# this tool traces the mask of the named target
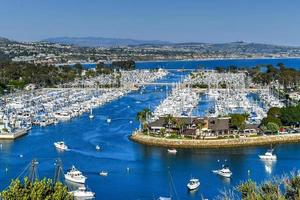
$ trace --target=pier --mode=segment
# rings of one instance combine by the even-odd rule
[[[19,129],[12,133],[8,133],[4,134],[5,133],[0,134],[0,140],[14,140],[27,134],[28,133],[26,129]]]

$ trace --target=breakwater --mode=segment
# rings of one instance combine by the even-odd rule
[[[153,146],[157,146],[171,148],[230,148],[248,146],[257,146],[275,144],[300,142],[300,133],[295,134],[277,135],[267,136],[245,137],[241,138],[219,139],[207,139],[203,140],[195,139],[171,139],[151,136],[136,132],[130,136],[131,140],[141,144]]]

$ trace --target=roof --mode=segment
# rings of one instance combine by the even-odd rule
[[[208,128],[215,131],[228,130],[229,130],[229,124],[230,118],[209,118],[208,120],[209,124],[208,122]]]
[[[176,120],[179,119],[184,123],[182,124],[188,125],[197,124],[203,121],[203,119],[201,118],[191,117],[193,118],[187,117],[174,117]],[[159,117],[159,119],[148,124],[149,127],[164,127],[166,125],[165,122],[165,117]]]

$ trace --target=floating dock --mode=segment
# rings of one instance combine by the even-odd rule
[[[27,134],[28,133],[26,129],[19,129],[17,130],[12,133],[0,134],[0,140],[14,140]]]

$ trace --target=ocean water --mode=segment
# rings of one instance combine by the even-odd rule
[[[172,88],[148,86],[143,89],[143,95],[139,92],[133,92],[92,111],[96,118],[90,120],[87,113],[68,122],[46,127],[34,127],[28,135],[13,142],[5,141],[0,141],[2,145],[0,149],[0,189],[6,188],[11,179],[17,177],[24,171],[20,178],[28,174],[28,170],[23,171],[32,159],[38,159],[38,171],[39,177],[54,178],[54,159],[61,158],[65,172],[74,165],[82,171],[88,178],[86,184],[96,195],[96,199],[106,199],[110,200],[125,199],[156,199],[160,196],[166,196],[171,194],[179,199],[198,199],[202,197],[212,199],[222,190],[232,188],[244,180],[250,178],[256,181],[261,182],[274,176],[282,176],[300,168],[300,144],[284,144],[276,146],[275,151],[279,160],[273,164],[265,163],[258,159],[258,155],[265,152],[270,146],[224,149],[178,149],[177,155],[169,155],[166,148],[144,146],[130,141],[128,137],[139,125],[135,119],[136,113],[146,107],[153,109],[165,98],[167,93]],[[224,179],[213,174],[211,170],[220,168],[223,163],[228,164],[233,172],[232,179]],[[201,187],[195,192],[188,192],[186,185],[191,177],[200,178]],[[56,150],[52,143],[63,139],[71,150],[62,153]],[[187,72],[174,72],[159,81],[179,81]],[[138,67],[157,67],[156,62],[150,63],[139,63]],[[101,170],[105,170],[109,173],[107,177],[98,176]],[[300,60],[289,61],[292,66],[300,66]],[[95,151],[95,145],[100,145],[101,151]],[[109,124],[105,121],[108,117],[113,121]],[[173,68],[174,63],[168,63],[169,68]],[[169,188],[171,182],[176,190]],[[187,68],[189,66],[188,62],[184,62]],[[170,181],[169,171],[171,175],[172,181]]]

